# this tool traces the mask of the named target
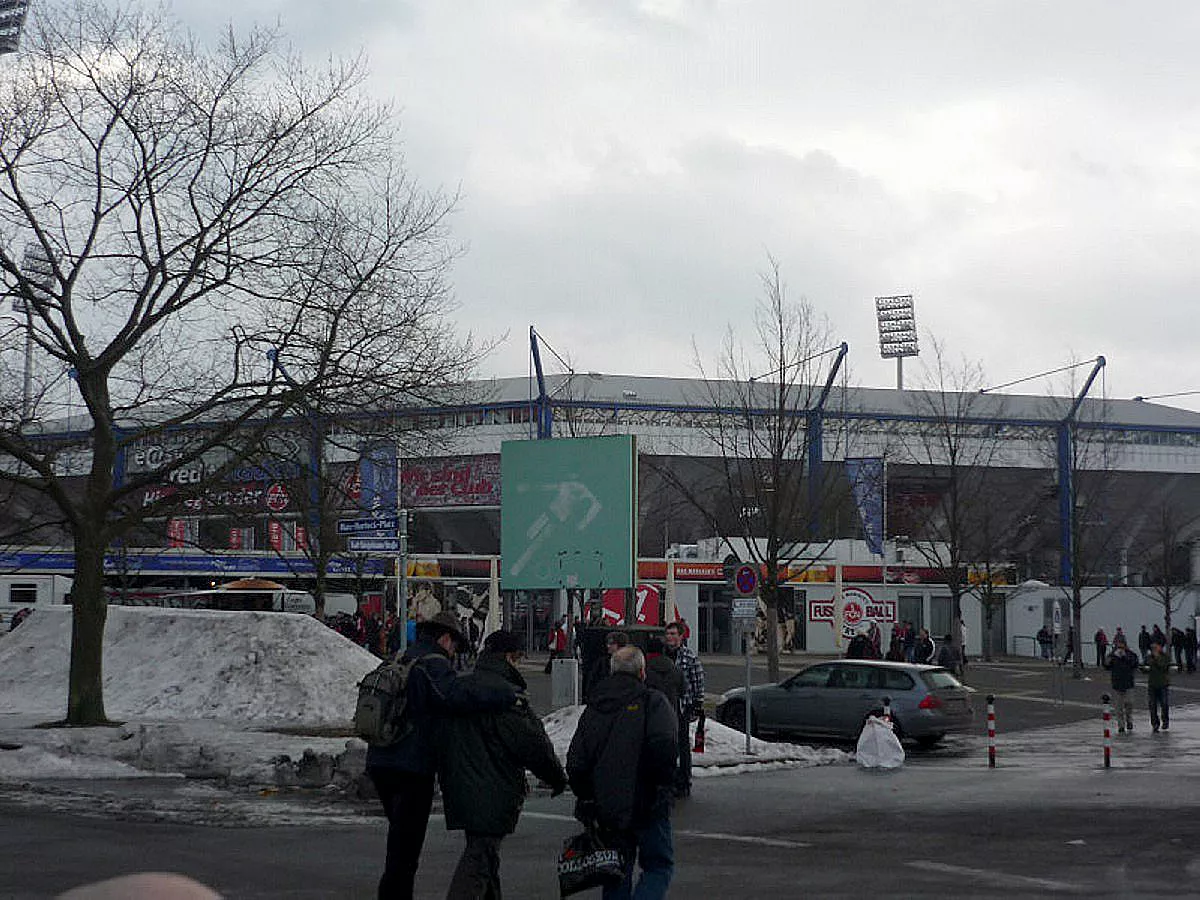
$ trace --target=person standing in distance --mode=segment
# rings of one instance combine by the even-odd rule
[[[695,652],[684,643],[683,625],[673,621],[666,626],[664,636],[666,654],[683,674],[685,681],[684,691],[680,699],[679,758],[675,786],[676,797],[685,797],[691,793],[691,744],[689,722],[697,720],[703,709],[705,694],[705,676],[703,667]]]
[[[553,797],[566,789],[566,776],[540,719],[531,710],[525,697],[526,681],[516,667],[524,652],[523,638],[512,632],[496,631],[487,637],[472,673],[461,677],[463,682],[478,687],[481,692],[511,688],[518,692],[519,702],[503,710],[471,716],[445,718],[439,735],[442,752],[439,773],[447,830],[465,830],[466,843],[447,892],[447,900],[481,900],[501,897],[499,848],[503,838],[515,831],[526,792],[525,769],[550,786]]]
[[[366,770],[374,785],[389,822],[384,871],[378,886],[379,900],[410,900],[431,810],[437,765],[435,733],[441,717],[501,710],[513,706],[518,696],[514,686],[471,683],[459,678],[452,666],[452,658],[463,638],[458,618],[442,611],[417,626],[415,643],[408,648],[402,659],[415,661],[408,673],[404,717],[411,725],[398,741],[388,746],[367,748]]]
[[[618,649],[611,658],[611,675],[599,684],[581,717],[567,755],[567,772],[570,785],[577,798],[576,817],[587,825],[594,825],[602,836],[624,850],[625,878],[620,884],[603,888],[602,900],[625,900],[634,896],[648,900],[665,897],[673,875],[674,859],[670,813],[678,744],[676,715],[663,694],[644,685],[646,663],[642,651],[633,645]],[[634,892],[633,871],[635,856],[642,872]]]

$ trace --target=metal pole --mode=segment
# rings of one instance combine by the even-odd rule
[[[995,708],[995,696],[989,694],[986,699],[987,705],[988,760],[989,768],[996,768],[996,731]]]
[[[751,687],[752,677],[750,643],[750,630],[743,625],[742,635],[745,658],[745,751],[746,755],[752,754],[751,745],[751,723],[752,719],[751,700]]]
[[[897,390],[903,390],[903,356],[896,356],[897,370]]]
[[[1110,696],[1105,693],[1102,697],[1103,708],[1104,766],[1106,769],[1111,767],[1111,713]]]
[[[397,558],[396,588],[397,592],[397,616],[400,629],[400,644],[401,652],[405,651],[408,645],[407,640],[408,609],[407,592],[408,525],[408,511],[401,508],[398,512],[398,532],[400,552]]]
[[[32,315],[26,305],[27,318],[25,342],[21,422],[26,423],[31,419],[32,405],[33,359],[34,344],[32,325]]]

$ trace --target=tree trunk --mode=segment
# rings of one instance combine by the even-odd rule
[[[75,727],[107,724],[102,687],[103,661],[103,641],[107,611],[107,603],[103,588],[104,545],[94,534],[77,534],[75,540],[75,569],[72,590],[72,642],[69,677],[69,688],[66,723]]]
[[[779,655],[780,651],[778,636],[778,585],[763,585],[762,595],[765,609],[768,682],[774,683],[779,681]]]

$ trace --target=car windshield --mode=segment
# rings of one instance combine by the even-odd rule
[[[922,673],[923,679],[929,687],[933,689],[944,688],[960,688],[963,686],[952,673],[942,668]]]

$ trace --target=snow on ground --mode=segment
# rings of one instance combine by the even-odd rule
[[[797,766],[812,766],[850,762],[851,755],[844,751],[832,748],[817,748],[785,743],[774,743],[751,738],[750,753],[746,753],[745,734],[708,718],[705,728],[705,751],[692,753],[693,775],[699,777],[757,770],[766,764]],[[584,707],[580,705],[565,707],[543,717],[547,732],[560,758],[564,760]],[[691,725],[691,741],[694,746],[696,724]]]
[[[293,732],[348,728],[355,704],[357,683],[379,660],[307,615],[110,607],[106,626],[104,687],[106,712],[119,726],[90,728],[39,728],[34,725],[64,718],[71,628],[70,607],[40,609],[15,631],[0,637],[0,781],[70,778],[99,779],[177,773],[249,785],[346,782],[361,772],[366,745],[355,739],[307,736]],[[705,753],[692,754],[697,776],[731,773],[757,767],[802,766],[849,762],[847,752],[751,740],[751,754],[745,754],[745,735],[709,720]],[[564,757],[583,708],[576,706],[552,712],[544,721],[560,756]],[[287,725],[289,733],[267,730]]]
[[[104,642],[104,690],[106,713],[113,719],[185,720],[213,718],[255,723],[285,723],[318,726],[348,724],[354,712],[357,682],[379,662],[374,656],[308,616],[297,614],[156,609],[113,606],[108,611]],[[71,626],[70,606],[37,610],[17,629],[0,640],[0,710],[58,718],[65,714]]]

